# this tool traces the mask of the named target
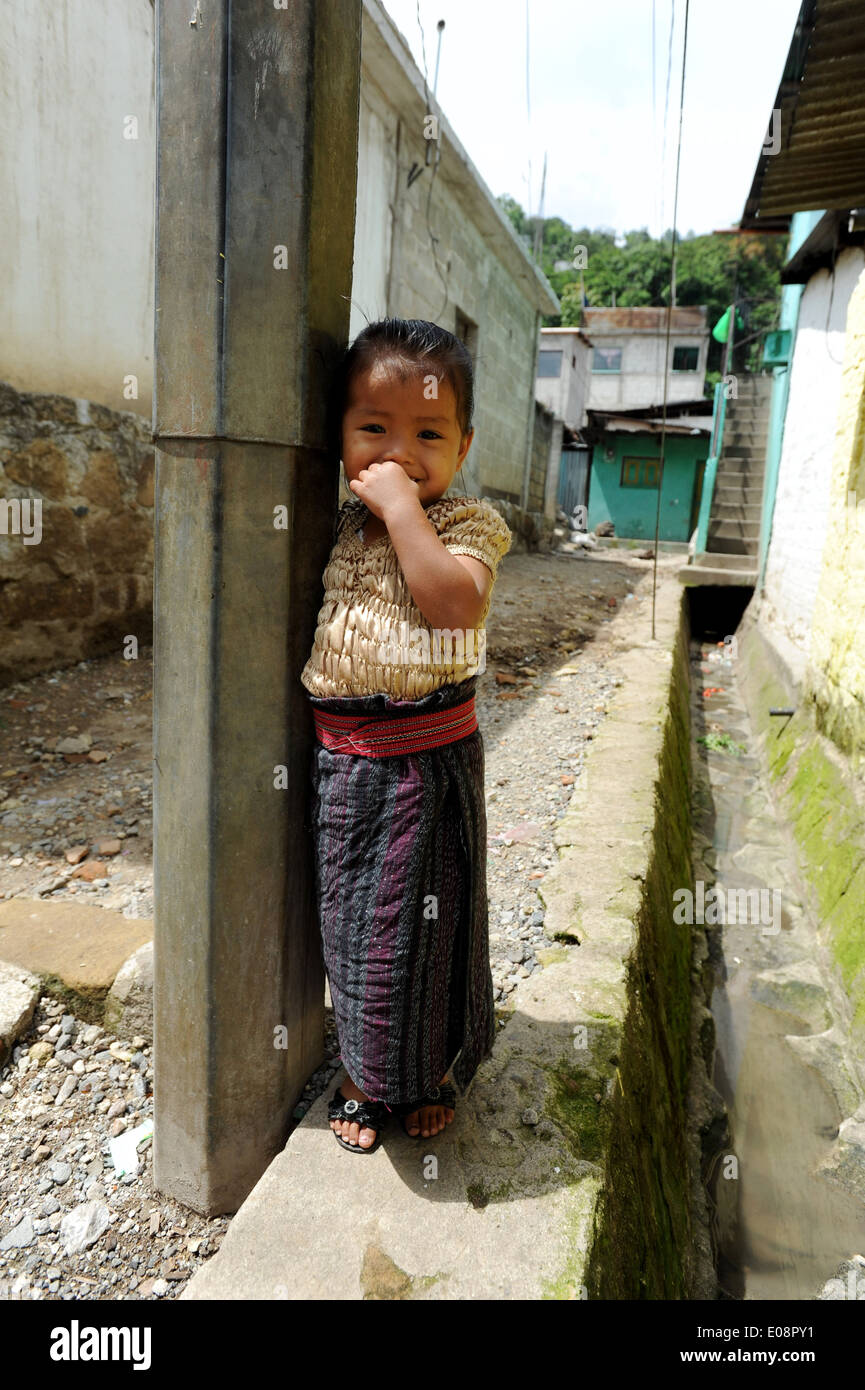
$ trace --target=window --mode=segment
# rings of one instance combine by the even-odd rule
[[[617,347],[594,348],[592,372],[621,372],[622,349]]]
[[[559,350],[540,350],[538,360],[538,376],[548,378],[558,378],[561,374],[563,351]]]
[[[699,349],[695,346],[675,346],[673,352],[672,371],[694,372],[698,370]]]
[[[478,336],[478,325],[456,307],[454,333],[456,337],[462,341],[468,350],[474,365],[476,357]]]
[[[659,462],[658,458],[651,458],[627,457],[622,460],[621,487],[628,487],[657,488],[658,484]]]

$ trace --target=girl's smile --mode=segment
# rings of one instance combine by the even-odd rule
[[[437,394],[432,398],[427,394],[433,374],[412,376],[403,382],[393,373],[378,367],[353,379],[342,424],[342,458],[347,480],[352,481],[373,464],[392,460],[400,464],[408,477],[417,484],[419,500],[424,507],[443,496],[461,467],[471,445],[474,430],[463,437],[456,416],[456,397],[452,386],[446,378],[432,380]]]

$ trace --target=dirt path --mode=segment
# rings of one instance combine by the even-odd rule
[[[63,898],[82,896],[133,917],[152,917],[152,650],[146,647],[134,662],[116,656],[93,659],[0,691],[0,900],[16,896]],[[557,770],[547,759],[550,743],[562,754],[560,776],[571,773],[605,696],[602,674],[607,626],[623,605],[641,613],[650,606],[651,565],[611,550],[588,559],[573,553],[511,555],[501,567],[487,629],[487,673],[481,678],[478,703],[488,740],[487,787],[495,792],[490,804],[490,833],[505,830],[510,820],[543,810],[534,795],[540,767]],[[568,681],[569,719],[557,710],[555,695],[536,710],[531,743],[497,759],[496,749],[507,750],[509,729],[522,725],[522,711],[550,674],[572,652],[581,652],[583,678]],[[556,810],[568,799],[570,782],[546,790]],[[678,567],[678,560],[663,559],[664,570]],[[77,855],[79,862],[67,862],[67,852]],[[500,686],[496,675],[513,679]]]

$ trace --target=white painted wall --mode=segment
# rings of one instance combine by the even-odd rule
[[[601,373],[590,371],[588,408],[602,410],[636,408],[660,403],[663,399],[664,385],[665,333],[632,332],[622,331],[607,333],[591,328],[588,333],[595,347],[622,347],[621,373]],[[667,379],[667,397],[669,403],[702,398],[708,348],[708,335],[670,333],[670,366]],[[676,346],[695,346],[699,349],[698,368],[695,372],[672,372],[673,351]]]
[[[61,0],[57,4],[17,3],[4,3],[0,64],[0,205],[3,209],[3,291],[0,297],[0,377],[20,390],[82,397],[150,417],[152,393],[155,146],[154,7],[149,0]],[[123,376],[137,376],[139,400],[123,398]],[[124,123],[130,115],[138,120],[137,140],[124,138]]]
[[[541,330],[540,351],[562,351],[561,373],[558,378],[540,376],[536,379],[535,396],[571,429],[578,429],[585,424],[585,409],[587,402],[592,351],[580,337],[577,331],[570,333],[559,330]]]
[[[829,497],[848,304],[854,288],[865,267],[865,256],[860,248],[847,248],[841,253],[835,266],[834,289],[829,271],[821,270],[810,279],[801,297],[770,542],[766,561],[761,619],[783,635],[803,657],[810,656],[809,641],[827,531]]]

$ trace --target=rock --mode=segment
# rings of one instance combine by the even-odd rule
[[[75,868],[70,876],[73,879],[81,879],[86,882],[91,882],[103,876],[106,866],[104,861],[98,860],[89,860],[80,864]]]
[[[54,1163],[51,1167],[51,1175],[56,1185],[63,1185],[68,1181],[72,1172],[71,1164],[61,1161]]]
[[[134,1034],[152,1043],[153,1032],[153,941],[146,943],[124,962],[114,981],[105,1001],[104,1019],[106,1028],[120,1035]]]
[[[68,863],[72,865],[76,865],[86,858],[89,852],[89,845],[81,845],[75,846],[66,851],[65,857]]]
[[[4,1064],[15,1042],[29,1029],[41,991],[40,980],[33,974],[19,966],[0,960],[0,1067]]]
[[[54,1048],[52,1043],[44,1040],[35,1043],[29,1048],[28,1055],[39,1063],[43,1063],[54,1054]]]
[[[88,754],[88,761],[95,763],[100,763],[110,759],[110,755],[108,752],[101,750],[91,750]]]
[[[829,1154],[818,1167],[817,1172],[838,1183],[861,1200],[865,1202],[865,1105],[861,1105],[853,1115],[843,1121]]]
[[[827,1083],[834,1094],[840,1110],[845,1114],[855,1110],[861,1099],[858,1083],[852,1072],[847,1053],[847,1039],[839,1026],[821,1033],[809,1036],[785,1035],[785,1041],[804,1063],[818,1072]]]
[[[92,1244],[103,1234],[110,1224],[110,1213],[108,1207],[102,1202],[95,1200],[78,1205],[63,1218],[60,1225],[60,1236],[64,1243],[67,1255],[79,1253]]]
[[[120,853],[122,849],[122,841],[118,839],[111,839],[98,842],[97,851],[99,855],[103,855],[108,857],[116,855]]]
[[[93,741],[91,735],[85,733],[76,737],[67,737],[58,741],[54,747],[54,752],[65,754],[85,754],[89,752]]]
[[[523,1124],[532,1127],[538,1125],[540,1121],[540,1116],[537,1110],[533,1108],[529,1108],[524,1111],[521,1118]]]
[[[754,977],[751,986],[751,993],[754,998],[770,1007],[790,1013],[806,1022],[817,1034],[831,1028],[832,1018],[828,995],[818,968],[812,960],[805,959],[777,969],[763,971]]]
[[[72,1094],[75,1090],[79,1080],[73,1075],[68,1075],[62,1084],[54,1100],[54,1105],[62,1105]]]
[[[32,1243],[35,1235],[33,1218],[29,1212],[25,1212],[16,1225],[0,1239],[0,1250],[5,1250],[19,1248],[25,1248]]]

